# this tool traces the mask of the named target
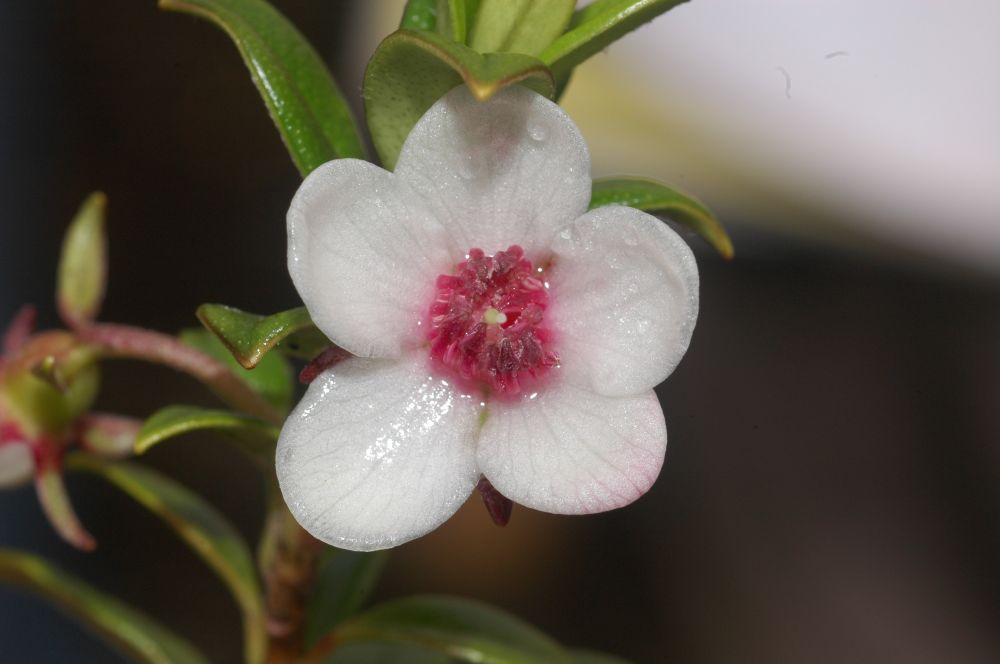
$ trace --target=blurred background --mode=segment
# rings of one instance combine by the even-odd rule
[[[653,176],[699,196],[717,212],[734,236],[737,258],[727,264],[693,236],[702,276],[702,312],[690,353],[660,391],[671,439],[662,476],[649,494],[627,509],[585,518],[556,517],[519,508],[506,529],[494,528],[476,498],[439,531],[395,551],[378,596],[440,591],[475,597],[514,611],[568,644],[611,651],[641,662],[997,662],[1000,655],[1000,208],[1000,5],[991,0],[937,3],[896,0],[693,0],[626,38],[578,70],[564,102],[591,145],[595,173]],[[110,196],[111,282],[103,319],[174,331],[196,325],[194,307],[209,300],[267,313],[299,304],[285,269],[284,213],[299,179],[234,48],[220,30],[190,17],[159,12],[153,0],[0,2],[0,320],[9,320],[24,301],[40,305],[42,326],[56,326],[52,292],[61,235],[84,196],[99,188]],[[93,583],[157,615],[220,662],[239,661],[239,618],[223,587],[166,528],[96,478],[70,477],[70,489],[81,518],[101,544],[94,554],[75,553],[51,534],[30,487],[0,494],[0,545],[43,553]],[[399,1],[274,0],[322,52],[360,116],[360,85],[367,56],[398,19]],[[193,436],[152,451],[143,461],[166,471],[216,503],[250,539],[258,537],[263,496],[253,468],[221,441]],[[118,657],[44,602],[0,586],[0,660],[14,662],[114,662]],[[197,384],[166,370],[121,361],[106,365],[99,407],[143,417],[169,402],[213,401]]]

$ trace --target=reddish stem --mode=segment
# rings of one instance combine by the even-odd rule
[[[310,361],[301,371],[299,375],[299,380],[301,384],[309,384],[315,380],[318,376],[328,369],[346,358],[350,357],[350,353],[343,349],[336,346],[331,345]]]
[[[132,326],[100,323],[78,330],[78,337],[109,357],[136,359],[162,364],[190,375],[207,385],[215,394],[235,408],[279,425],[283,421],[275,410],[228,368],[220,362],[168,335]]]

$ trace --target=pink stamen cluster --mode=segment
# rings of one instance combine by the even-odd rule
[[[432,360],[461,382],[487,388],[499,394],[516,395],[522,391],[526,380],[536,379],[558,363],[558,355],[551,350],[552,333],[543,326],[543,316],[548,303],[548,290],[519,245],[514,245],[489,257],[479,248],[470,249],[467,260],[459,264],[454,275],[440,275],[436,281],[436,296],[431,305],[428,334]]]

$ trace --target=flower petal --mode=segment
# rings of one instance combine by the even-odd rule
[[[32,476],[34,468],[34,462],[33,455],[27,443],[23,443],[15,441],[4,441],[0,446],[0,489],[16,487],[28,481]]]
[[[279,482],[288,506],[299,523],[315,537],[337,547],[360,551],[388,548],[424,535],[450,517],[474,490],[479,476],[475,463],[474,437],[478,421],[479,402],[459,395],[445,382],[428,376],[423,358],[412,354],[399,361],[353,359],[342,362],[318,378],[286,422],[278,442],[276,465]]]
[[[619,396],[644,393],[666,378],[676,367],[689,345],[698,312],[698,273],[694,257],[688,245],[668,226],[648,214],[621,205],[595,209],[561,231],[553,241],[553,265],[548,274],[552,297],[545,317],[558,333],[557,350],[564,379],[586,386],[600,394]]]
[[[95,454],[106,458],[117,459],[123,458],[133,453],[133,446],[138,433],[142,427],[143,421],[130,417],[99,413],[89,413],[83,417],[80,423],[81,430],[80,439],[83,448]]]
[[[343,159],[326,163],[312,172],[298,189],[288,212],[288,264],[291,277],[314,322],[334,343],[356,355],[367,357],[396,357],[413,337],[432,299],[435,278],[453,267],[444,239],[444,229],[426,213],[418,197],[401,189],[391,174],[363,160]]]
[[[624,506],[639,498],[654,482],[662,465],[667,441],[666,428],[661,407],[653,391],[630,397],[608,397],[562,382],[517,403],[493,403],[480,436],[477,461],[482,472],[501,494],[525,506],[552,513],[577,514],[600,512]]]
[[[394,173],[426,200],[436,218],[447,226],[452,243],[453,259],[457,261],[471,248],[480,248],[490,255],[513,244],[522,246],[533,261],[546,247],[554,232],[585,212],[590,198],[590,161],[585,142],[573,122],[558,105],[521,86],[508,87],[486,102],[477,102],[463,85],[436,102],[413,128],[403,147]]]

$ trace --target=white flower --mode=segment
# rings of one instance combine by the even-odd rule
[[[294,516],[313,536],[338,547],[357,550],[387,548],[426,534],[451,516],[474,490],[481,475],[512,501],[542,511],[569,514],[600,512],[629,504],[650,488],[661,468],[667,440],[663,413],[652,388],[671,373],[688,346],[698,309],[698,276],[693,254],[679,236],[654,217],[621,205],[587,211],[590,195],[589,154],[578,130],[561,108],[536,93],[515,86],[480,104],[461,86],[443,97],[419,121],[407,139],[393,174],[364,161],[345,159],[327,163],[305,178],[288,212],[289,269],[295,285],[318,327],[335,343],[358,357],[342,362],[316,379],[281,431],[276,462],[281,489]]]

